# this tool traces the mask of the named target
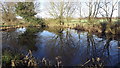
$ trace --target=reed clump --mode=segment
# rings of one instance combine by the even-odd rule
[[[64,66],[62,64],[61,57],[59,56],[55,57],[56,62],[54,63],[56,64],[51,63],[53,62],[49,60],[44,57],[42,60],[38,60],[33,57],[32,52],[30,49],[28,53],[23,59],[19,60],[11,60],[11,66],[14,67],[32,67],[45,66],[50,66],[59,67]]]

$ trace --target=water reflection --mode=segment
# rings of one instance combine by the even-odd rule
[[[25,27],[23,28],[18,28],[17,27],[16,32],[23,33],[27,30],[26,29]]]
[[[108,56],[113,56],[113,54],[115,55],[119,54],[119,52],[115,52],[114,54],[114,50],[116,51],[118,50],[114,47],[117,47],[118,44],[116,44],[117,42],[112,40],[111,38],[105,39],[105,40],[101,38],[99,38],[95,35],[93,35],[89,33],[85,32],[77,33],[77,31],[69,29],[64,29],[66,30],[55,32],[43,31],[43,33],[39,34],[38,35],[38,36],[42,36],[43,41],[42,45],[40,44],[37,45],[38,49],[39,48],[37,52],[35,52],[35,57],[37,54],[37,57],[41,56],[42,53],[42,57],[39,58],[41,58],[46,57],[52,60],[54,60],[54,57],[59,56],[61,56],[63,61],[64,61],[63,64],[66,65],[76,65],[80,64],[81,65],[88,61],[89,60],[91,61],[86,65],[94,64],[95,66],[96,62],[93,62],[93,58],[94,59],[97,61],[98,58],[102,60],[101,62],[105,65],[109,64],[110,66],[109,62],[107,62],[108,60],[109,59]],[[112,44],[109,43],[112,41]],[[42,39],[37,38],[40,40]],[[109,48],[112,47],[111,49]],[[113,62],[113,59],[112,60]]]
[[[35,35],[36,33],[41,31],[42,32],[41,28],[39,31],[39,28],[18,28],[18,29],[11,31],[7,32],[3,32],[2,35],[3,36],[2,39],[3,41],[2,42],[3,48],[7,48],[8,47],[14,49],[12,50],[17,49],[21,51],[22,49],[22,51],[29,50],[37,50],[37,47],[35,45],[37,41],[36,42],[36,37],[38,36]]]
[[[3,35],[4,37],[2,38],[7,38],[2,40],[4,40],[3,45],[10,45],[14,48],[21,48],[21,50],[32,50],[33,52],[33,56],[34,56],[38,59],[43,59],[44,57],[50,60],[51,62],[51,63],[55,64],[56,60],[55,59],[56,56],[60,56],[62,61],[62,64],[66,66],[76,66],[78,65],[83,66],[81,65],[88,66],[96,66],[94,65],[101,66],[99,65],[107,66],[105,65],[109,66],[114,65],[120,62],[119,58],[120,58],[119,54],[120,54],[119,48],[117,47],[120,47],[120,43],[119,38],[115,39],[113,39],[113,36],[109,36],[109,35],[104,36],[104,38],[92,34],[87,32],[79,32],[75,30],[71,29],[55,28],[44,29],[38,28],[30,28],[24,29],[26,28],[20,28],[22,29],[17,29],[16,31],[6,32],[2,32],[6,34],[7,35]],[[12,35],[13,34],[15,35]],[[7,42],[8,41],[10,42]]]

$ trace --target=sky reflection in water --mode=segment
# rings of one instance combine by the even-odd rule
[[[35,56],[35,58],[41,59],[45,57],[53,62],[55,61],[55,57],[57,56],[61,56],[63,61],[63,65],[72,66],[81,65],[85,63],[87,61],[93,59],[91,58],[97,59],[95,58],[100,58],[102,63],[105,65],[110,66],[114,65],[120,62],[120,50],[118,48],[120,41],[115,40],[108,38],[102,39],[104,38],[99,38],[98,36],[90,34],[91,33],[85,32],[79,32],[76,30],[70,29],[66,29],[59,31],[54,31],[44,30],[40,31],[39,29],[36,29],[36,31],[33,31],[33,32],[25,28],[19,28],[15,30],[15,33],[19,35],[16,35],[12,36],[13,35],[9,33],[11,33],[14,31],[10,32],[4,32],[7,33],[12,37],[16,36],[15,37],[15,39],[22,38],[22,40],[22,42],[27,42],[25,45],[29,44],[30,45],[32,43],[31,48],[35,46],[35,48],[38,48],[34,51],[33,49],[33,56]],[[17,43],[17,41],[16,41],[16,44],[18,47],[19,49],[23,49],[23,50],[28,47],[31,47],[29,46],[25,47],[22,46],[18,46],[18,44],[20,45],[20,43]],[[6,42],[5,44],[10,46],[12,45],[13,48],[16,47],[11,44],[11,41],[15,41],[13,40],[9,40],[9,43]],[[34,42],[33,44],[32,42],[28,43],[29,40],[35,41]],[[21,37],[25,37],[28,39],[25,39]],[[27,34],[24,33],[29,33],[29,35]],[[33,29],[35,28],[31,28],[29,29]],[[6,36],[8,35],[4,35],[2,36]],[[5,40],[3,39],[3,41],[7,41]],[[29,37],[26,37],[27,35]],[[19,41],[21,41],[21,40],[18,40]],[[90,64],[93,62],[89,63]],[[3,44],[4,46],[4,43]]]

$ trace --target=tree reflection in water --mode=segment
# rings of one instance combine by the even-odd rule
[[[37,41],[36,42],[37,35],[35,35],[36,33],[41,32],[43,31],[41,30],[40,30],[37,28],[27,28],[27,30],[22,34],[18,36],[18,44],[22,46],[28,46],[26,48],[29,50],[37,50],[37,47],[35,45]]]
[[[114,47],[115,46],[117,45],[110,45],[110,43],[112,40],[112,38],[106,38],[106,40],[104,36],[104,39],[99,38],[96,36],[90,33],[83,33],[84,38],[80,38],[82,37],[82,32],[80,33],[76,33],[76,31],[68,29],[67,29],[63,31],[54,32],[52,32],[56,34],[50,39],[45,42],[47,42],[45,50],[46,50],[47,55],[50,59],[55,57],[57,56],[61,56],[63,61],[63,64],[66,65],[75,65],[76,63],[82,65],[91,66],[89,65],[93,66],[95,65],[100,66],[107,65],[105,64],[110,63],[106,60],[111,59],[107,57],[110,56],[110,51],[111,53],[110,46]],[[86,64],[85,64],[88,60],[90,62]],[[117,42],[112,42],[115,43]],[[82,39],[82,43],[81,41]],[[119,54],[118,52],[117,54]]]
[[[8,33],[8,34],[3,38],[6,38],[10,40],[3,39],[5,42],[3,43],[5,46],[5,44],[14,45],[13,48],[17,48],[16,47],[19,49],[20,47],[23,51],[25,48],[28,52],[28,50],[32,50],[33,52],[33,56],[36,58],[41,59],[45,57],[46,58],[50,60],[52,64],[56,64],[56,62],[55,57],[59,56],[60,58],[61,56],[62,64],[66,66],[66,65],[71,66],[78,66],[76,65],[83,66],[99,66],[114,65],[120,62],[119,57],[120,52],[118,47],[120,47],[120,41],[118,36],[117,39],[113,38],[113,36],[107,35],[102,38],[103,37],[99,37],[96,35],[91,34],[93,33],[83,32],[79,32],[75,30],[71,29],[55,28],[47,28],[43,30],[44,29],[38,28],[27,28],[27,29],[24,33],[20,34],[15,34],[14,31],[9,32],[5,32]],[[7,38],[9,37],[7,35],[10,35],[11,37],[11,38]],[[12,33],[16,35],[14,35],[13,36],[11,32],[14,32]],[[13,38],[13,40],[11,39],[12,38]],[[5,43],[6,42],[7,42],[7,44]],[[9,41],[9,44],[8,42]],[[15,43],[12,43],[13,42]],[[116,61],[118,62],[115,62]]]

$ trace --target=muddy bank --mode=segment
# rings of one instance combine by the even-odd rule
[[[119,30],[120,32],[120,22],[110,23],[105,22],[101,22],[101,23],[94,24],[90,23],[76,23],[78,24],[74,23],[66,23],[63,25],[58,24],[50,25],[52,24],[48,24],[45,26],[52,28],[50,27],[55,28],[53,27],[57,28],[55,27],[65,28],[69,28],[82,31],[86,31],[91,33],[100,34],[120,34]],[[19,25],[17,26],[12,26],[0,27],[0,31],[4,31],[18,28],[27,27],[42,27],[40,25],[28,26],[23,25]]]
[[[0,31],[7,31],[12,30],[17,28],[30,27],[42,27],[39,25],[31,26],[19,25],[17,26],[6,26],[0,27]]]
[[[93,33],[106,34],[120,34],[119,30],[120,32],[120,23],[119,22],[115,23],[110,23],[102,22],[104,23],[96,24],[81,24],[74,27],[73,29],[84,31],[90,32]]]

